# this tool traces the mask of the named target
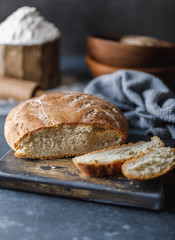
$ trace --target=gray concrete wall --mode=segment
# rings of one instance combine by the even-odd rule
[[[48,20],[55,23],[59,28],[62,34],[62,45],[61,43],[62,54],[70,55],[74,54],[79,55],[86,53],[86,35],[94,33],[102,33],[125,34],[137,34],[154,36],[156,37],[175,42],[175,0],[87,0],[27,0],[0,0],[0,21],[3,21],[7,16],[18,8],[25,5],[32,6],[36,6],[41,13]]]

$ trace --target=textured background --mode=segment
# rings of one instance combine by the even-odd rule
[[[19,7],[26,5],[31,6],[36,6],[37,8],[46,19],[54,23],[60,30],[62,34],[62,41],[61,46],[62,54],[67,55],[83,55],[86,51],[86,35],[94,33],[102,33],[125,34],[137,34],[153,36],[167,40],[175,41],[175,29],[174,24],[175,16],[174,12],[175,6],[175,0],[97,0],[31,0],[0,0],[0,21],[3,21],[5,18]]]

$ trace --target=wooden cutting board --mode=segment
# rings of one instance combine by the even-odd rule
[[[162,208],[164,201],[164,197],[162,179],[158,178],[150,181],[131,181],[122,176],[117,176],[106,178],[85,178],[74,165],[71,158],[58,159],[52,160],[43,160],[19,159],[14,156],[14,153],[11,149],[0,161],[0,187],[3,188],[42,194],[46,194],[55,196],[73,198],[104,203],[138,207],[157,210]],[[141,137],[139,138],[133,135],[129,140],[136,141],[141,139],[144,140],[148,140]]]

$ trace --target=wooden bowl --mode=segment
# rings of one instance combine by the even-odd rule
[[[93,59],[88,55],[86,57],[86,61],[89,69],[91,73],[94,77],[96,77],[100,75],[113,73],[114,72],[118,70],[125,69],[140,71],[152,74],[158,77],[164,81],[166,81],[165,82],[173,79],[174,76],[175,78],[175,64],[173,65],[161,67],[151,68],[129,68],[115,67],[103,64],[98,62]]]
[[[155,67],[169,65],[173,64],[175,61],[175,44],[165,41],[160,40],[161,46],[141,46],[131,45],[119,42],[120,38],[124,36],[114,35],[98,35],[94,36],[87,36],[87,44],[90,56],[97,61],[105,64],[110,66],[119,67],[141,68],[150,67]]]

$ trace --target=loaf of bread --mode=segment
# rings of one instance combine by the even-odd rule
[[[99,151],[97,151],[80,156],[73,159],[74,164],[76,165],[79,170],[87,176],[94,177],[100,177],[104,176],[115,175],[121,172],[121,167],[124,162],[130,159],[132,159],[148,152],[151,150],[159,148],[164,146],[164,144],[160,138],[155,136],[154,137],[150,139],[152,140],[147,142],[141,141],[141,142],[125,144],[121,146],[107,148]]]
[[[120,42],[126,44],[139,46],[156,47],[164,47],[164,45],[167,47],[172,45],[167,43],[166,42],[166,46],[164,41],[163,43],[163,41],[153,37],[146,36],[131,35],[127,35],[123,36],[120,40]]]
[[[5,124],[5,137],[10,147],[14,150],[17,157],[21,157],[37,159],[48,159],[68,157],[84,154],[96,150],[111,146],[123,144],[127,138],[129,129],[127,120],[126,119],[119,109],[104,99],[92,95],[75,92],[60,92],[56,93],[50,93],[37,98],[33,98],[19,105],[12,110],[7,117]]]
[[[175,165],[175,149],[173,149],[169,147],[163,147],[157,149],[137,158],[125,162],[122,166],[122,171],[123,175],[130,179],[141,180],[146,180],[155,178],[160,176],[166,173],[172,169]]]

